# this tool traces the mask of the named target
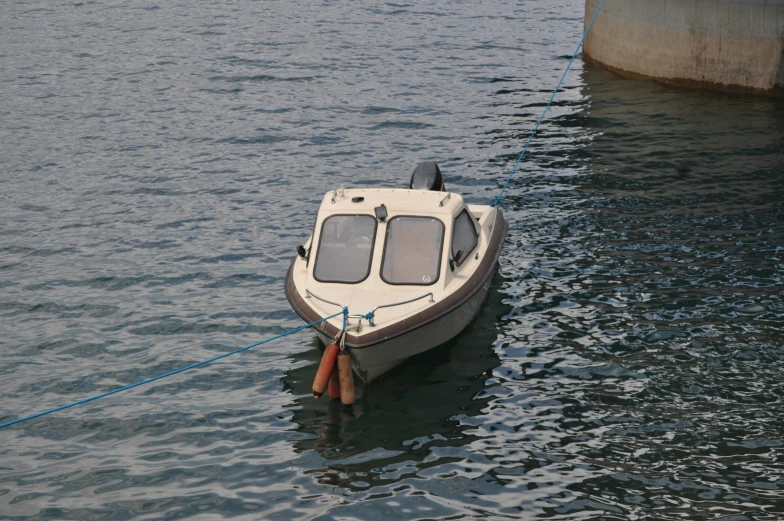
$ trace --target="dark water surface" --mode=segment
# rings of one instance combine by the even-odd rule
[[[0,518],[13,520],[242,519],[359,519],[784,520],[784,106],[781,101],[683,90],[619,77],[578,60],[505,200],[510,232],[491,294],[478,319],[456,340],[412,361],[364,390],[352,413],[308,396],[318,356],[314,334],[305,332],[159,383],[0,431]],[[540,113],[582,30],[581,1],[379,3],[226,1],[216,2],[95,1],[62,3],[33,0],[4,2],[0,26],[0,422],[65,403],[201,360],[300,325],[283,296],[282,281],[296,244],[303,242],[323,192],[343,185],[401,187],[418,160],[438,160],[450,186],[474,202],[489,203]]]

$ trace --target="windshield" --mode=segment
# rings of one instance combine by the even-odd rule
[[[314,270],[314,278],[321,282],[357,283],[362,281],[369,275],[376,230],[376,219],[369,215],[336,215],[324,220],[321,232]]]
[[[459,266],[474,249],[478,243],[478,238],[473,219],[467,210],[463,210],[454,222],[452,241],[452,257]]]
[[[428,217],[409,217],[399,216],[388,221],[381,277],[384,281],[391,284],[429,285],[435,283],[439,277],[441,254],[444,231],[444,224],[439,220]]]

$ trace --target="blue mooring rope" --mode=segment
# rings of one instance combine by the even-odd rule
[[[281,334],[272,337],[249,345],[185,367],[135,383],[65,405],[34,414],[8,422],[0,424],[0,429],[59,411],[87,403],[93,401],[159,380],[188,370],[197,368],[255,347],[286,336],[313,326],[342,314],[344,315],[344,325],[345,323],[345,317],[348,313],[348,309],[344,308],[343,310],[330,316],[321,319],[298,327]]]
[[[522,151],[500,192],[489,206],[494,207],[500,204],[501,198],[530,144],[556,95],[579,51],[605,0],[601,0],[574,52],[572,57],[557,85],[553,93]]]

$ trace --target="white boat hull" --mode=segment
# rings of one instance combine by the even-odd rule
[[[291,306],[306,322],[318,322],[313,328],[325,344],[331,342],[345,330],[344,343],[351,356],[354,370],[364,382],[369,382],[410,358],[445,343],[459,334],[477,314],[486,297],[505,240],[507,225],[500,210],[493,206],[465,205],[459,194],[395,189],[362,189],[325,196],[308,247],[300,246],[299,256],[292,261],[284,287]],[[428,222],[441,222],[441,236],[421,239],[421,244],[438,247],[438,259],[431,257],[435,271],[426,273],[421,282],[416,278],[402,282],[388,282],[383,275],[386,258],[395,259],[394,255],[387,256],[388,223],[405,216],[415,220],[427,215]],[[326,265],[339,272],[344,262],[355,279],[348,277],[344,283],[316,278],[322,231],[329,219],[338,218],[372,216],[380,208],[386,208],[387,216],[374,221],[375,228],[358,231],[361,241],[335,242],[335,252]],[[417,268],[428,259],[415,256],[401,257],[396,269]],[[473,226],[476,233],[473,245],[468,239],[471,234],[462,233],[459,243],[454,237],[460,217],[464,231]],[[410,244],[393,246],[410,255],[420,247],[412,235]],[[349,232],[333,224],[326,236],[330,237]],[[363,262],[368,262],[365,278],[359,280]],[[341,307],[347,313],[346,317],[334,316]],[[315,261],[310,260],[311,247],[315,248]],[[456,254],[452,251],[458,244],[462,247]],[[357,258],[363,261],[355,267]]]
[[[487,295],[493,277],[488,277],[486,281],[473,296],[464,303],[447,314],[429,323],[396,337],[372,345],[359,348],[347,348],[352,358],[352,365],[355,372],[363,382],[368,383],[414,356],[429,350],[449,341],[460,333],[475,317]],[[320,338],[325,344],[333,341],[322,333],[318,332]]]

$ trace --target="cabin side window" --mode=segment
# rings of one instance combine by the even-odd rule
[[[478,237],[474,222],[469,212],[465,208],[455,220],[454,224],[451,249],[452,257],[458,266],[465,260],[478,244]]]
[[[314,269],[314,278],[320,282],[351,283],[359,283],[369,276],[376,231],[376,219],[369,215],[335,215],[323,220]]]
[[[439,279],[444,232],[444,225],[440,220],[429,217],[420,217],[398,216],[389,220],[387,226],[381,273],[382,280],[390,284],[419,285],[432,285]]]

